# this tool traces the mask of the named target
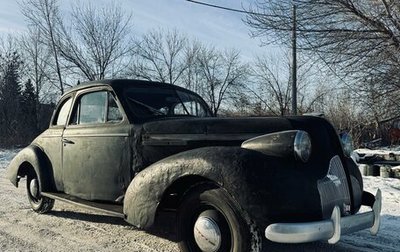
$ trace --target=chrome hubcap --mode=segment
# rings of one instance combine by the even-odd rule
[[[39,193],[39,191],[38,180],[35,178],[30,181],[30,192],[32,196],[36,199],[38,199]]]
[[[200,249],[205,252],[216,252],[220,248],[221,244],[221,232],[219,227],[215,220],[209,217],[205,216],[200,216],[195,223],[194,228],[194,237],[197,244]]]

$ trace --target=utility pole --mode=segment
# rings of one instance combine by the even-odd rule
[[[296,6],[294,2],[292,8],[293,11],[292,16],[293,14],[292,21],[293,19],[292,34],[292,113],[293,115],[297,115],[297,29],[296,10]]]

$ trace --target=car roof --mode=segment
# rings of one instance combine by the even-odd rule
[[[153,87],[164,88],[170,88],[174,89],[181,90],[195,94],[195,93],[191,91],[181,87],[171,84],[159,82],[142,80],[126,79],[104,79],[106,80],[102,80],[86,82],[79,84],[67,90],[63,96],[65,96],[73,92],[93,87],[102,86],[109,86],[113,88],[114,90],[118,90],[122,88],[127,86],[134,87],[148,87],[155,88]]]

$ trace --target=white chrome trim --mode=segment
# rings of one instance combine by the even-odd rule
[[[194,238],[196,243],[202,251],[209,252],[214,252],[218,251],[221,245],[221,239],[222,241],[221,233],[220,229],[217,223],[213,218],[206,216],[200,216],[195,223],[194,228]]]
[[[380,188],[378,190],[375,197],[375,201],[371,211],[350,216],[341,217],[339,208],[337,205],[333,210],[331,219],[316,222],[298,223],[276,223],[268,226],[265,231],[265,237],[271,241],[283,243],[299,243],[312,242],[320,240],[328,240],[329,243],[333,244],[339,241],[342,234],[350,233],[369,228],[372,235],[376,235],[378,233],[380,225],[380,216],[382,200]]]
[[[90,133],[86,134],[66,134],[62,136],[66,138],[71,137],[129,137],[129,134],[127,133],[95,133],[93,134]]]
[[[377,235],[377,234],[379,230],[381,221],[380,216],[382,204],[382,198],[381,191],[379,188],[378,190],[375,197],[375,201],[373,205],[374,215],[374,224],[370,229],[370,233],[373,235]]]
[[[333,228],[334,232],[332,237],[329,240],[328,238],[328,243],[333,244],[337,243],[340,239],[341,233],[341,225],[340,227],[341,221],[340,222],[341,218],[340,208],[337,206],[335,206],[332,213],[331,220],[333,224]]]

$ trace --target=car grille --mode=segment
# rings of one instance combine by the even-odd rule
[[[339,206],[341,210],[342,214],[346,215],[350,214],[351,208],[350,210],[351,202],[348,181],[341,161],[339,156],[334,156],[330,161],[328,174],[322,179],[318,180],[318,188],[320,196],[323,216],[325,218],[329,218],[335,205]]]

